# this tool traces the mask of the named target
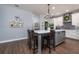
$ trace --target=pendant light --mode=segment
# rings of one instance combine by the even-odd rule
[[[50,4],[48,4],[47,7],[48,7],[47,14],[44,18],[47,19],[51,19],[52,17],[52,15],[50,13]]]

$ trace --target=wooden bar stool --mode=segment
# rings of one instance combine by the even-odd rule
[[[36,50],[38,45],[37,42],[38,42],[37,37],[38,37],[37,34],[34,33],[34,30],[28,30],[28,37],[29,37],[28,41],[29,49],[33,49],[33,53],[35,53],[35,49]]]

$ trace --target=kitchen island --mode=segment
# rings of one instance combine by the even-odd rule
[[[61,43],[65,41],[65,30],[55,30],[55,45],[59,45]]]
[[[55,31],[54,36],[55,34],[54,38],[54,42],[53,43],[55,42],[54,46],[57,45],[64,41],[65,33],[65,31],[63,30],[53,30]],[[50,30],[35,30],[34,32],[38,34],[38,54],[41,54],[42,53],[41,48],[41,37],[43,34],[47,34],[50,33]],[[54,47],[54,48],[55,48],[56,47]],[[49,51],[50,51],[50,50],[49,49]]]

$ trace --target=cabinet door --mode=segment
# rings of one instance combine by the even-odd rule
[[[58,43],[60,43],[62,39],[62,33],[60,32],[58,32]]]
[[[60,34],[60,41],[66,40],[65,39],[65,32],[63,30]]]
[[[65,34],[64,30],[63,32],[56,32],[55,37],[55,42],[57,46],[58,44],[64,41]]]
[[[60,33],[58,32],[56,32],[55,36],[55,40],[56,46],[59,42],[60,38]]]

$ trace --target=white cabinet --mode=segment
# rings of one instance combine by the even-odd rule
[[[72,25],[79,26],[79,13],[75,13],[73,14],[72,15]]]
[[[66,37],[75,39],[79,40],[79,30],[65,30],[66,32]]]

